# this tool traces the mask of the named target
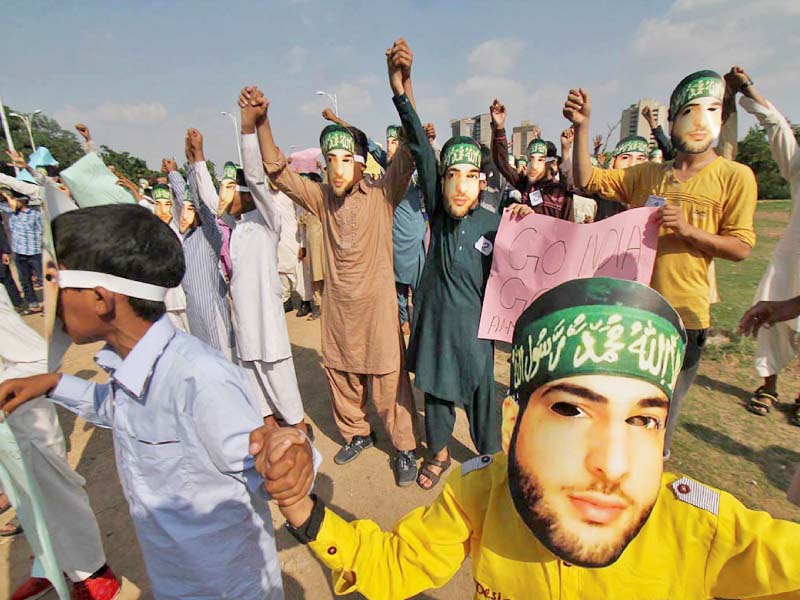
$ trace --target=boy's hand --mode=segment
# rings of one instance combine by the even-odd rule
[[[78,132],[84,139],[88,143],[91,139],[91,134],[89,128],[84,123],[80,123],[75,124],[75,128]]]
[[[49,373],[25,378],[11,379],[0,384],[0,409],[10,414],[17,408],[24,403],[47,394],[56,387],[61,377],[61,373]]]
[[[507,115],[506,108],[496,97],[490,107],[490,113],[493,126],[497,129],[504,129],[504,126]]]
[[[576,127],[581,127],[589,122],[591,111],[591,104],[589,96],[587,92],[581,88],[570,90],[562,112],[564,117],[572,123]]]
[[[509,216],[513,220],[520,220],[525,217],[534,212],[530,206],[523,204],[518,203],[514,203],[505,209],[505,211]]]
[[[250,452],[255,458],[255,467],[264,479],[264,488],[281,507],[290,506],[298,502],[309,493],[314,480],[313,461],[313,453],[305,435],[300,431],[291,427],[274,428],[262,427],[250,433]]]

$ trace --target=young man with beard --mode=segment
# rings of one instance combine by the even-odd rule
[[[378,414],[391,438],[395,452],[391,461],[397,485],[411,485],[416,477],[416,443],[412,417],[413,397],[408,375],[403,366],[403,347],[393,275],[391,227],[393,211],[407,189],[413,170],[413,162],[407,148],[401,147],[396,153],[384,176],[376,180],[366,180],[363,175],[367,147],[366,136],[358,130],[331,124],[321,132],[320,145],[327,164],[328,183],[321,185],[303,178],[287,167],[286,159],[274,141],[267,111],[269,102],[257,88],[245,88],[240,97],[240,106],[257,108],[256,128],[266,171],[275,185],[293,200],[320,218],[323,227],[325,254],[325,283],[322,306],[322,355],[331,394],[335,421],[345,443],[333,460],[338,464],[350,462],[373,443],[364,408],[369,383]],[[389,67],[390,79],[403,89],[403,82],[409,80],[412,56],[405,46],[398,42],[393,49]]]
[[[549,151],[548,142],[538,138],[531,141],[528,145],[526,153],[528,160],[527,171],[521,174],[510,165],[507,159],[508,153],[508,144],[504,127],[508,109],[496,98],[490,107],[493,134],[492,143],[492,157],[500,172],[510,185],[522,193],[522,202],[532,207],[535,212],[556,218],[566,220],[572,220],[572,196],[563,183],[555,181],[549,168],[551,162],[556,161],[555,150]]]
[[[476,457],[449,478],[440,496],[428,507],[413,509],[389,533],[370,520],[345,521],[314,495],[281,506],[291,532],[333,571],[335,593],[358,592],[369,598],[406,598],[447,582],[470,556],[475,598],[584,600],[635,598],[639,600],[730,598],[797,598],[800,591],[800,525],[747,509],[731,495],[677,474],[664,473],[662,456],[666,417],[687,339],[678,314],[658,292],[635,282],[605,278],[572,280],[543,294],[526,309],[516,323],[512,346],[511,395],[504,403],[502,453]],[[290,466],[279,458],[288,441],[260,431],[250,437],[267,490],[289,488],[308,465],[308,456]],[[295,433],[291,442],[301,446],[306,441]]]
[[[699,71],[684,78],[671,94],[669,114],[672,142],[677,153],[675,159],[660,164],[648,162],[622,170],[592,168],[589,154],[590,100],[585,89],[571,90],[564,107],[564,116],[573,123],[575,130],[573,169],[575,185],[591,194],[622,202],[632,207],[644,206],[652,195],[665,200],[666,204],[659,209],[660,228],[659,243],[651,284],[677,309],[688,331],[689,340],[684,363],[672,401],[666,435],[665,454],[667,458],[681,403],[696,374],[710,324],[709,264],[714,257],[740,262],[749,255],[756,240],[753,223],[757,194],[756,180],[750,168],[718,156],[711,145],[720,134],[725,83],[714,71]]]
[[[415,298],[416,313],[407,355],[407,369],[416,374],[415,385],[425,393],[425,422],[428,448],[432,456],[425,459],[416,482],[424,489],[432,489],[451,463],[448,447],[455,423],[455,409],[458,404],[463,407],[468,417],[471,437],[480,454],[492,454],[500,450],[500,429],[494,397],[494,343],[477,337],[484,292],[492,263],[492,248],[501,216],[479,205],[480,192],[485,180],[481,177],[482,155],[480,145],[469,137],[453,137],[445,143],[441,153],[441,170],[413,106],[396,95],[395,102],[415,160],[427,213],[431,223],[431,242],[427,260]],[[520,215],[532,212],[530,207],[518,203],[512,210]]]

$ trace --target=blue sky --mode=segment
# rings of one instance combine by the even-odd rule
[[[271,100],[270,114],[278,143],[285,149],[316,145],[326,99],[314,95],[316,89],[338,92],[341,115],[381,141],[387,124],[397,121],[386,77],[384,51],[396,37],[405,36],[415,53],[413,76],[421,119],[435,122],[441,144],[450,136],[449,119],[485,112],[494,95],[507,104],[513,125],[526,118],[540,124],[545,138],[555,140],[566,125],[560,110],[569,87],[582,85],[593,96],[593,133],[601,133],[618,120],[622,109],[643,96],[665,101],[681,76],[703,67],[723,71],[738,63],[748,71],[764,94],[785,114],[800,121],[800,85],[796,76],[800,44],[800,3],[795,0],[663,0],[602,2],[463,1],[321,2],[316,0],[127,2],[119,1],[46,2],[12,0],[3,4],[3,50],[7,60],[0,72],[0,93],[5,102],[19,110],[41,109],[68,129],[79,119],[89,124],[97,141],[144,157],[156,169],[164,155],[182,158],[184,130],[193,125],[205,134],[207,156],[218,163],[236,157],[232,123],[218,114],[222,110],[234,111],[239,88],[257,83]],[[746,114],[740,117],[740,137],[754,121]]]

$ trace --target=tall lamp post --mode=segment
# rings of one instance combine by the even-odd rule
[[[338,107],[337,95],[334,93],[329,93],[321,90],[316,92],[316,95],[326,96],[333,102],[335,115],[338,117],[339,114]]]
[[[37,150],[33,139],[32,132],[32,124],[34,117],[42,111],[38,109],[28,115],[23,113],[22,114],[13,112],[9,115],[15,117],[16,117],[22,120],[26,126],[33,153]]]
[[[233,124],[234,129],[237,148],[239,159],[239,166],[243,165],[242,153],[240,143],[240,135],[238,123],[234,115],[225,111],[221,111],[220,113],[222,116],[226,116],[230,118]]]

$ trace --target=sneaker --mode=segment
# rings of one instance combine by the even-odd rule
[[[308,301],[303,301],[301,305],[296,314],[297,317],[303,317],[309,315],[312,311],[311,303]]]
[[[17,588],[9,600],[32,600],[40,598],[49,592],[55,586],[46,578],[31,577]]]
[[[410,485],[416,481],[418,469],[417,468],[417,458],[414,451],[400,451],[398,450],[391,461],[397,486],[404,487]]]
[[[97,576],[93,576],[83,581],[73,583],[71,596],[72,600],[111,600],[118,597],[121,588],[120,584],[115,575],[110,567],[106,567],[105,572],[101,575]]]
[[[291,299],[290,299],[285,302],[284,303],[284,308],[285,314],[294,310],[294,307],[292,302]]]
[[[343,465],[355,459],[361,452],[374,445],[371,435],[368,436],[354,436],[351,441],[342,446],[335,456],[333,461],[338,465]]]

